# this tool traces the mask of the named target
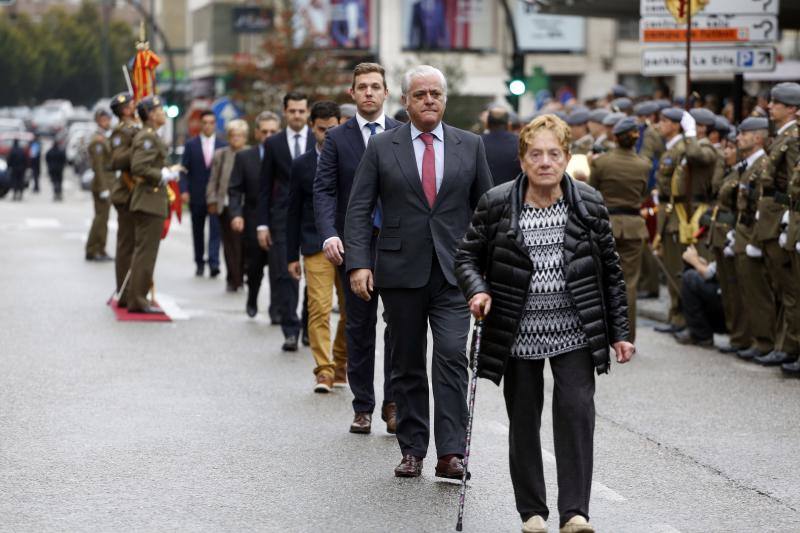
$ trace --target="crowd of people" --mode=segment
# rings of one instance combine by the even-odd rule
[[[545,101],[537,113],[522,120],[502,105],[491,105],[482,113],[478,134],[446,125],[447,80],[437,68],[424,65],[409,69],[401,83],[403,109],[392,118],[383,113],[388,93],[383,66],[365,62],[355,67],[349,92],[354,104],[317,101],[298,91],[286,93],[281,114],[265,109],[251,124],[239,119],[228,122],[221,140],[211,111],[201,115],[201,134],[186,144],[181,165],[166,166],[167,148],[156,132],[166,119],[157,95],[136,102],[126,93],[112,98],[111,109],[120,122],[107,137],[108,113],[97,112],[98,133],[89,146],[96,181],[92,187],[96,215],[86,251],[89,260],[107,260],[104,229],[110,204],[117,210],[116,304],[132,313],[162,313],[147,297],[170,200],[170,182],[179,181],[182,200],[190,206],[196,276],[220,275],[219,247],[222,242],[228,292],[247,287],[246,314],[255,318],[265,268],[269,276],[269,320],[282,328],[284,352],[308,345],[314,360],[313,392],[324,393],[347,386],[353,394],[351,433],[370,434],[377,402],[388,432],[396,435],[403,459],[393,472],[397,477],[419,477],[430,440],[429,387],[434,395],[435,476],[460,480],[464,472],[469,314],[487,323],[478,374],[503,385],[510,422],[512,481],[524,532],[546,532],[547,511],[539,441],[545,359],[559,384],[554,404],[561,532],[588,532],[594,417],[594,375],[608,372],[611,350],[622,364],[635,354],[636,299],[658,293],[661,278],[670,293],[668,323],[655,329],[673,335],[678,343],[713,347],[713,333],[730,333],[730,344],[718,349],[800,377],[800,319],[797,305],[800,264],[800,209],[799,84],[781,83],[737,126],[698,98],[688,111],[669,99],[630,98],[620,86],[591,103]],[[374,390],[379,297],[384,305],[383,392]],[[432,375],[426,373],[427,331],[433,338]],[[335,295],[338,304],[339,324],[331,331]]]

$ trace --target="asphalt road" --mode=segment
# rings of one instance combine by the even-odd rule
[[[83,245],[91,217],[90,197],[69,181],[64,204],[52,204],[47,180],[42,194],[18,203],[0,200],[0,509],[0,531],[234,531],[449,532],[455,524],[458,484],[435,479],[431,460],[419,480],[396,480],[391,471],[401,457],[395,440],[378,421],[369,437],[348,434],[351,395],[347,389],[327,395],[313,395],[312,358],[307,348],[295,354],[281,353],[281,330],[269,325],[263,313],[253,320],[244,315],[244,294],[225,294],[223,280],[195,279],[188,222],[176,227],[162,246],[155,277],[159,297],[184,319],[167,324],[116,322],[105,302],[113,288],[113,265],[85,263]],[[599,532],[800,532],[800,382],[713,351],[680,347],[642,322],[636,360],[598,379],[595,466],[591,518]],[[485,380],[479,386],[465,532],[519,531],[507,466],[507,422],[500,389]],[[551,531],[557,531],[555,464],[551,453],[545,455]],[[544,411],[544,448],[553,452],[549,404]],[[108,251],[113,253],[114,223]]]

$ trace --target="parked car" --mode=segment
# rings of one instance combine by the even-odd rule
[[[29,144],[33,141],[34,137],[32,133],[25,131],[0,131],[0,157],[4,160],[6,159],[13,145],[13,141],[16,139],[20,141],[21,145],[25,150],[27,155]]]
[[[26,130],[25,124],[23,119],[18,118],[0,118],[0,132],[25,132]]]
[[[71,103],[65,100],[47,100],[40,106],[35,109],[32,116],[31,125],[36,134],[52,136],[63,130],[67,126],[67,121],[73,110]]]
[[[94,122],[77,122],[70,125],[65,137],[67,162],[77,168],[79,163],[86,158],[85,151],[89,138],[96,128]]]

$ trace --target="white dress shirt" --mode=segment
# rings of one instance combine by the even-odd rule
[[[443,178],[444,164],[444,152],[443,129],[441,121],[431,132],[434,136],[433,145],[435,157],[436,189],[437,193],[439,192]],[[422,181],[422,168],[425,149],[425,144],[419,136],[422,132],[415,127],[411,122],[410,127],[412,142],[415,154],[418,174]]]
[[[290,155],[291,155],[293,160],[305,152],[309,127],[306,125],[299,131],[294,131],[288,125],[286,129],[287,141]],[[296,133],[300,135],[299,141],[300,153],[296,154],[294,152],[295,137]]]
[[[666,150],[670,150],[682,139],[682,135],[681,134],[677,134],[667,142],[665,146]]]
[[[207,166],[210,168],[213,158],[215,150],[215,133],[207,137],[201,134],[200,136],[202,148],[204,159],[204,161],[208,162]]]
[[[356,118],[364,143],[365,148],[366,147],[371,136],[371,129],[366,125],[372,122],[377,123],[376,134],[385,131],[385,114],[382,113],[375,121],[369,121],[357,113]]]

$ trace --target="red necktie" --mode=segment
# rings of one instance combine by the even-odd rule
[[[422,187],[430,207],[433,207],[436,197],[436,178],[435,155],[433,144],[433,135],[430,133],[422,133],[418,136],[425,144],[425,149],[422,164]]]

